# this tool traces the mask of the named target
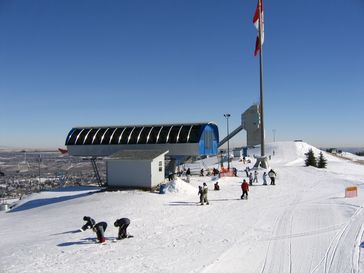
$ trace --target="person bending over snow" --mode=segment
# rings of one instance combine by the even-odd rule
[[[127,227],[128,227],[130,223],[130,219],[126,218],[122,218],[117,220],[116,220],[114,224],[115,227],[119,227],[119,230],[117,240],[120,240],[128,237],[127,231]]]
[[[81,232],[86,231],[88,229],[92,229],[95,224],[96,223],[94,219],[88,216],[84,216],[83,219],[85,222],[86,220],[86,224],[83,225],[80,229]]]
[[[105,243],[106,240],[105,239],[104,234],[106,230],[107,226],[107,223],[105,222],[100,222],[95,225],[94,224],[93,231],[96,233],[98,242],[101,243]]]

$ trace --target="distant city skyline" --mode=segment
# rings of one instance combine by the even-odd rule
[[[254,103],[259,102],[259,58],[253,56],[255,44],[256,30],[252,22],[257,0],[244,1],[232,0],[227,2],[200,0],[170,1],[130,1],[68,1],[41,0],[35,1],[0,0],[0,92],[1,96],[0,119],[0,147],[49,148],[63,147],[69,130],[77,126],[98,126],[213,121],[219,126],[220,140],[226,135],[225,113],[230,113],[230,132],[240,125],[241,114]],[[300,139],[317,147],[364,147],[361,107],[364,97],[364,53],[362,29],[364,22],[364,2],[360,0],[346,1],[312,0],[293,2],[286,0],[264,1],[265,18],[264,69],[265,103],[265,126],[266,142],[281,141]],[[233,146],[246,145],[246,133],[242,132],[229,143]]]

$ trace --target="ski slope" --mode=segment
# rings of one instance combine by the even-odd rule
[[[221,191],[212,191],[217,178],[192,176],[189,184],[177,179],[165,194],[136,191],[102,192],[92,187],[68,188],[34,194],[20,201],[12,211],[0,214],[0,272],[165,272],[188,272],[219,273],[223,272],[280,273],[329,273],[364,272],[363,257],[362,253],[364,224],[363,200],[364,165],[324,154],[329,163],[327,170],[304,166],[304,154],[311,147],[318,156],[318,149],[302,142],[279,142],[266,145],[267,155],[276,152],[269,164],[278,174],[275,186],[262,186],[263,170],[259,170],[259,182],[250,187],[249,200],[240,200],[240,185],[245,176],[244,169],[250,165],[235,161],[231,164],[238,169],[239,177],[224,178],[218,179]],[[109,224],[105,235],[111,240],[117,236],[117,229],[112,225],[117,218],[128,217],[131,221],[128,231],[134,238],[104,245],[94,244],[95,234],[90,230],[82,233],[75,231],[83,225],[83,215],[89,215],[97,221],[105,221]],[[198,206],[197,187],[204,182],[208,183],[210,205]],[[344,198],[344,191],[346,186],[357,186],[359,194],[357,198]],[[211,158],[194,163],[190,167],[206,166],[217,167],[217,158]],[[259,150],[249,150],[250,155],[259,154]]]

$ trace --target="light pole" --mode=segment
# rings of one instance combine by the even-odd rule
[[[275,142],[276,130],[277,129],[273,129],[273,142]]]
[[[41,154],[39,154],[38,165],[38,172],[39,184],[41,180],[41,165],[40,167],[41,163]]]
[[[226,114],[224,114],[225,119],[226,117],[227,123],[227,136],[229,136],[229,117],[232,116],[228,113]],[[227,156],[228,164],[228,170],[230,170],[230,156],[229,151],[230,153],[229,149],[230,151],[229,146],[229,138],[228,140]]]

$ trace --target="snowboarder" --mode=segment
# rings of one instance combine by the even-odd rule
[[[214,190],[220,190],[220,185],[219,187],[218,180],[214,185]]]
[[[203,190],[202,188],[203,192],[203,200],[202,204],[203,206],[205,202],[208,206],[209,205],[208,196],[208,188],[206,183],[203,183]]]
[[[251,172],[249,175],[249,185],[251,186],[253,183],[253,175]]]
[[[274,170],[272,168],[268,173],[269,178],[270,176],[271,181],[271,185],[275,185],[275,180],[276,174]]]
[[[267,174],[265,171],[263,174],[263,185],[267,185],[267,181],[266,178],[267,180],[266,176],[267,178]]]
[[[118,235],[117,240],[122,240],[120,239],[128,238],[129,235],[127,233],[127,228],[130,224],[130,219],[126,218],[120,218],[122,219],[117,219],[114,224],[115,227],[119,227]]]
[[[248,198],[248,196],[249,186],[245,179],[244,179],[242,184],[241,185],[242,192],[241,199],[244,199],[244,195],[247,200]]]
[[[203,167],[200,171],[200,176],[204,176],[204,170]]]
[[[198,194],[200,197],[200,204],[203,205],[203,187],[201,186],[197,187],[199,188],[198,193]]]
[[[94,219],[88,216],[84,216],[83,219],[85,222],[86,220],[86,224],[83,225],[80,229],[81,232],[83,232],[87,230],[88,229],[92,229],[95,224],[96,223]]]
[[[105,222],[100,222],[93,226],[93,230],[96,234],[97,236],[97,241],[100,243],[105,243],[106,241],[104,236],[104,232],[105,232],[107,227],[107,223]]]
[[[258,182],[258,173],[255,169],[254,173],[254,177],[253,182],[259,183]]]

